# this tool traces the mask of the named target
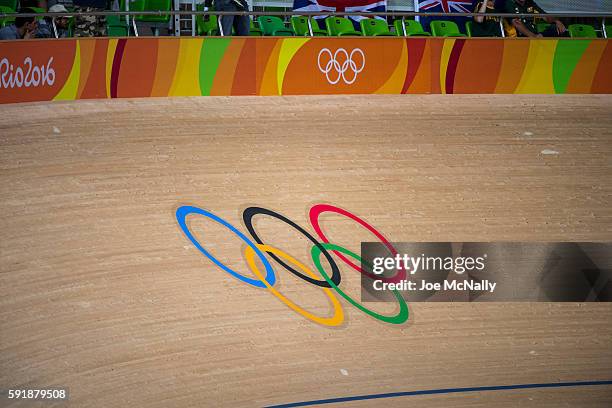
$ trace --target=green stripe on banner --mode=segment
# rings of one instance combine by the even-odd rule
[[[201,94],[204,95],[210,95],[211,90],[216,73],[225,51],[231,42],[231,38],[214,38],[212,39],[204,39],[200,56],[200,61],[199,78]]]
[[[583,54],[591,43],[591,40],[558,40],[553,65],[553,81],[556,94],[565,93],[568,84],[575,69]]]

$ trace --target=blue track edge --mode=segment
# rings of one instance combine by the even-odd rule
[[[612,385],[612,380],[594,381],[570,382],[524,384],[493,386],[470,387],[423,390],[363,395],[333,398],[298,402],[267,406],[267,408],[280,408],[299,407],[315,405],[340,403],[342,402],[359,401],[375,399],[390,398],[410,396],[459,393],[506,390],[527,389],[549,388],[572,387],[589,386]]]

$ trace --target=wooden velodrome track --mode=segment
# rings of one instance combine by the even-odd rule
[[[213,265],[184,237],[173,214],[180,205],[190,204],[210,210],[246,232],[240,215],[251,204],[277,210],[312,232],[307,212],[314,203],[330,203],[353,211],[394,241],[612,241],[612,96],[416,96],[219,97],[20,104],[0,107],[0,231],[0,389],[68,386],[71,407],[257,406],[358,395],[444,388],[612,379],[612,304],[539,303],[410,303],[410,321],[400,326],[379,323],[342,300],[346,323],[333,329],[312,323],[288,308],[265,289],[250,287]],[[515,390],[412,396],[347,403],[341,406],[488,407],[612,407],[612,385],[602,386]],[[247,275],[242,242],[223,227],[202,217],[194,217],[190,225],[204,246],[229,266]],[[309,311],[328,316],[331,307],[323,292],[274,265],[281,292]],[[256,225],[264,240],[307,262],[309,242],[281,221],[262,217]],[[371,234],[345,218],[325,216],[322,223],[333,241],[357,252],[361,241],[373,240]],[[343,287],[359,298],[359,274],[342,265]],[[378,311],[392,313],[394,304],[369,304]]]

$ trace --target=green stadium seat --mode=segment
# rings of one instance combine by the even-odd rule
[[[124,17],[114,15],[112,16],[106,16],[106,20],[107,36],[112,37],[124,37],[128,36],[128,28]]]
[[[196,31],[197,35],[202,36],[215,36],[219,35],[218,21],[218,17],[215,15],[196,15]],[[196,4],[196,10],[200,11],[204,11],[204,4]]]
[[[431,36],[431,34],[425,31],[419,21],[411,20],[407,20],[403,21],[400,19],[396,19],[394,23],[395,32],[397,36],[404,36],[404,29],[406,33],[406,36]]]
[[[396,36],[400,36],[401,37],[405,36],[404,31],[405,33],[405,26],[402,20],[403,19],[395,19],[393,23],[394,27],[394,31]]]
[[[568,26],[569,33],[572,38],[597,38],[597,34],[593,26],[589,25],[577,24],[573,24]]]
[[[4,18],[0,18],[0,28],[9,25],[13,24],[15,19],[14,17],[6,17]],[[14,9],[4,6],[0,6],[0,13],[4,13],[8,14],[11,13],[15,13]]]
[[[465,37],[465,35],[460,32],[457,24],[451,21],[436,20],[430,22],[430,25],[433,35],[439,37]]]
[[[282,19],[278,17],[274,16],[259,16],[257,19],[259,25],[262,30],[264,35],[269,36],[293,36],[294,34],[292,30],[286,27]]]
[[[172,11],[172,0],[144,0],[143,5],[143,11]],[[161,15],[147,15],[137,16],[135,20],[148,23],[169,23],[170,19],[170,14],[163,14]],[[130,5],[130,10],[132,10],[132,2]]]
[[[405,23],[406,28],[408,37],[409,36],[431,36],[431,33],[428,32],[424,30],[420,22],[413,20],[406,20]]]
[[[250,29],[249,36],[263,36],[263,32],[262,31],[259,27],[255,26],[255,24],[253,20],[250,20]]]
[[[612,25],[605,25],[605,28],[606,36],[609,40],[610,39],[612,38]]]
[[[219,36],[220,34],[218,23],[218,16],[214,15],[197,15],[196,18],[196,31],[197,35],[202,36]],[[255,26],[253,21],[251,19],[250,24],[250,31],[249,36],[263,36],[262,30]],[[204,9],[204,4],[200,4],[196,6],[196,9],[200,11]],[[234,33],[234,29],[232,26],[232,33]]]
[[[18,0],[0,0],[0,7],[7,8],[13,11],[14,12],[17,10],[18,6]],[[2,12],[8,12],[3,9],[2,8]]]
[[[294,31],[296,35],[301,36],[310,36],[310,31],[308,25],[308,17],[300,16],[292,16],[291,19],[291,24]],[[318,24],[314,18],[310,18],[313,36],[326,36],[327,32],[319,28]]]
[[[146,1],[144,0],[129,0],[129,11],[143,11],[145,6],[144,2]],[[119,4],[120,10],[125,11],[127,11],[126,0],[120,0]],[[138,16],[132,15],[129,18],[130,24],[135,26],[135,20],[136,20]],[[125,20],[125,16],[122,16],[122,20]]]
[[[386,21],[384,20],[373,18],[368,18],[366,19],[362,19],[360,22],[361,31],[363,36],[394,36],[390,31]]]
[[[339,17],[327,17],[325,20],[326,27],[328,32],[328,35],[333,36],[361,36],[360,32],[354,30],[353,24],[350,19]]]
[[[467,37],[473,37],[473,24],[476,24],[472,21],[467,21],[465,25]],[[498,37],[502,37],[501,32],[501,28],[499,31],[498,29],[497,35]]]

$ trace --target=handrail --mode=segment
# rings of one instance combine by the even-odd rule
[[[612,18],[612,13],[580,12],[582,13],[537,13],[533,14],[523,13],[452,13],[430,12],[432,13],[417,12],[340,12],[329,11],[303,12],[294,10],[288,11],[221,11],[211,10],[205,11],[173,10],[158,10],[156,11],[148,10],[146,11],[103,11],[81,12],[51,13],[47,12],[43,13],[0,13],[0,18],[13,17],[51,17],[74,16],[151,16],[172,15],[213,15],[222,16],[226,15],[239,16],[305,16],[309,17],[324,16],[336,16],[340,17],[351,16],[363,16],[410,17],[474,17],[478,16],[489,17],[514,18],[552,17],[555,18]]]

